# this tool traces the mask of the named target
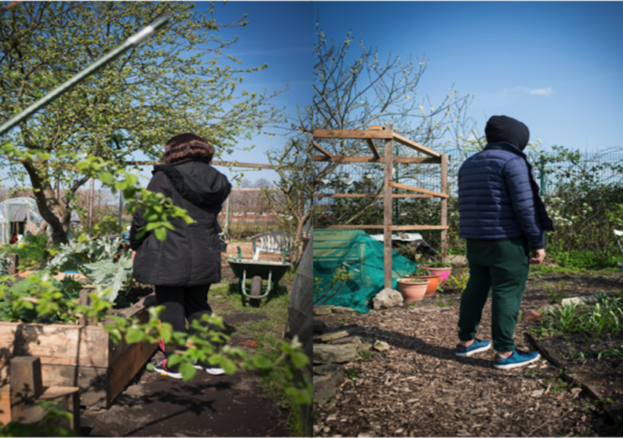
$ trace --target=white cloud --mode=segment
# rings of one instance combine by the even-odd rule
[[[532,95],[538,95],[549,96],[553,91],[551,87],[546,87],[548,88],[529,89],[528,92]]]
[[[503,97],[510,95],[524,94],[525,93],[532,95],[536,95],[547,96],[552,95],[553,91],[551,87],[530,89],[526,87],[516,87],[514,88],[506,88],[502,90],[499,94],[502,98]]]

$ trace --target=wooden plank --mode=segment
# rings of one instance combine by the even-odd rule
[[[392,289],[392,246],[391,231],[388,229],[392,222],[392,188],[391,183],[393,175],[393,136],[385,140],[384,151],[384,156],[385,160],[384,167],[384,221],[383,225],[384,235],[384,287]],[[393,125],[386,125],[385,130],[389,133],[393,134]]]
[[[377,139],[391,139],[392,135],[390,131],[384,130],[385,131],[369,130],[331,130],[317,129],[313,131],[313,137],[316,138],[348,139],[364,139],[368,138]]]
[[[383,229],[385,225],[338,225],[320,226],[316,226],[315,224],[315,228],[332,229]]]
[[[275,166],[267,164],[245,163],[217,160],[212,160],[211,165],[216,166],[248,168],[271,169],[281,168],[283,166]],[[147,165],[152,165],[163,164],[158,161],[127,161],[123,163],[126,166],[131,166],[136,165],[140,166]],[[74,167],[67,170],[78,171]]]
[[[380,157],[380,155],[377,148],[376,147],[373,140],[368,138],[369,139],[366,139],[368,145],[375,158],[378,160]]]
[[[114,400],[123,390],[129,382],[145,365],[158,348],[158,344],[151,344],[147,342],[141,342],[136,344],[132,344],[131,348],[110,367],[108,395],[108,404],[110,405]]]
[[[441,249],[442,259],[446,260],[448,249],[448,233],[447,229],[448,219],[448,203],[447,198],[442,198],[441,203],[441,225],[447,227],[441,233]],[[448,166],[448,155],[444,153],[441,157],[441,193],[447,194]]]
[[[36,356],[41,358],[41,362],[45,364],[72,365],[77,364],[81,366],[99,366],[104,367],[108,365],[108,333],[98,326],[88,326],[84,327],[56,324],[39,324],[13,323],[0,321],[0,349],[3,353],[0,359],[6,361],[15,356]]]
[[[428,190],[414,187],[398,183],[391,182],[388,184],[392,187],[408,190],[416,191],[427,194],[437,197],[445,198],[449,198],[448,194],[441,193]]]
[[[98,406],[104,408],[109,408],[107,392],[109,387],[109,368],[95,367],[78,367],[63,365],[42,365],[42,379],[45,386],[74,386],[80,388],[80,403],[85,406]]]
[[[390,225],[390,231],[398,231],[419,230],[447,230],[449,226],[435,225]]]
[[[395,140],[401,144],[416,150],[432,157],[441,157],[441,154],[423,146],[398,134],[394,133],[393,138]]]
[[[384,157],[376,158],[373,156],[335,156],[329,157],[316,155],[312,157],[314,162],[333,162],[356,163],[384,163],[385,161]],[[411,157],[394,157],[393,163],[412,164],[437,164],[441,163],[441,158]]]
[[[0,422],[4,425],[8,424],[11,420],[11,414],[10,391],[10,387],[9,383],[4,385],[0,386]]]
[[[386,195],[382,194],[327,194],[317,193],[312,195],[315,197],[323,197],[346,198],[382,198]],[[416,194],[392,194],[392,198],[432,198],[432,195]]]
[[[315,141],[312,141],[312,144],[314,148],[321,152],[324,156],[328,157],[332,157],[333,155],[328,151],[320,145]]]
[[[76,432],[76,436],[80,436],[81,430],[80,423],[80,391],[78,387],[72,387],[52,386],[47,388],[40,398],[40,400],[46,400],[57,404],[60,408],[73,414],[72,418],[69,420],[63,419],[60,424],[72,429]]]
[[[19,255],[15,253],[10,253],[12,254],[7,254],[8,259],[9,258],[10,262],[8,266],[8,274],[11,275],[16,275],[18,271],[19,267]]]

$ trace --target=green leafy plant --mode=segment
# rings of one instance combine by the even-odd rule
[[[112,303],[116,300],[120,291],[128,289],[133,280],[133,266],[130,252],[117,251],[122,241],[120,238],[108,239],[101,238],[80,243],[72,242],[68,244],[61,244],[59,252],[47,264],[47,268],[54,272],[69,270],[75,270],[81,273],[104,291],[106,299]]]
[[[461,272],[453,272],[445,283],[443,287],[444,290],[464,291],[467,286],[470,277],[469,273],[470,272],[466,270]]]
[[[374,353],[370,350],[365,350],[363,351],[362,351],[358,354],[362,359],[367,360],[371,358],[373,354]]]
[[[358,377],[362,374],[362,371],[356,368],[350,368],[345,371],[347,377],[351,379],[354,379]]]
[[[406,283],[419,284],[426,283],[429,281],[427,280],[420,279],[416,278],[403,278],[399,279],[401,283]]]
[[[431,271],[426,270],[419,267],[410,275],[415,276],[429,276],[433,275],[431,272]]]
[[[452,265],[450,262],[446,262],[441,260],[434,260],[436,261],[427,262],[423,263],[422,266],[432,268],[445,268],[452,267]]]

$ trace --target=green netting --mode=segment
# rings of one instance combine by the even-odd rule
[[[314,304],[332,304],[351,308],[361,313],[367,313],[370,309],[370,305],[365,303],[370,302],[376,294],[384,288],[384,247],[383,243],[374,239],[361,230],[337,230],[315,229],[313,235]],[[392,288],[396,289],[397,279],[409,274],[416,270],[417,264],[393,251],[392,256]],[[353,275],[346,282],[334,283],[334,274],[342,270]]]

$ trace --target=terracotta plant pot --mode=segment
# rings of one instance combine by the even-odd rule
[[[402,295],[405,303],[420,301],[423,299],[426,293],[429,282],[428,280],[422,280],[418,282],[413,281],[417,279],[409,278],[401,278],[397,280],[398,285],[397,286],[398,290]]]
[[[422,266],[418,266],[419,270],[420,269],[426,270],[431,272],[431,275],[437,275],[440,277],[439,281],[442,287],[448,279],[450,275],[452,268],[453,267],[441,267],[439,268]]]
[[[437,289],[439,284],[440,276],[438,275],[412,275],[405,278],[411,278],[418,279],[429,280],[429,283],[426,292],[425,296],[433,296]]]

